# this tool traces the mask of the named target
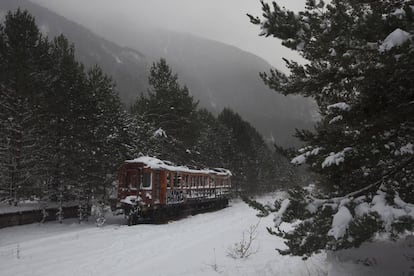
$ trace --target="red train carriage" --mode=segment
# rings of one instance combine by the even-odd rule
[[[182,166],[176,166],[167,161],[163,161],[152,157],[140,157],[136,159],[127,161],[119,168],[118,183],[119,181],[118,193],[118,207],[122,208],[126,217],[128,218],[128,224],[133,224],[145,221],[162,221],[168,218],[184,214],[189,214],[207,210],[222,208],[227,206],[231,185],[231,171],[222,168],[198,170],[192,169]]]

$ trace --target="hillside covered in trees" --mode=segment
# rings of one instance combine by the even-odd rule
[[[91,1],[82,3],[31,0],[1,0],[0,5],[0,19],[9,11],[15,11],[19,7],[33,15],[42,34],[53,37],[63,34],[76,47],[75,58],[88,67],[97,64],[116,84],[121,102],[129,107],[133,104],[139,93],[146,92],[148,86],[149,68],[163,56],[175,73],[178,73],[180,80],[190,88],[191,95],[199,102],[199,107],[205,108],[216,116],[225,108],[230,108],[257,129],[267,142],[288,146],[298,145],[298,139],[292,138],[295,128],[311,128],[317,119],[317,112],[311,100],[296,96],[287,97],[274,93],[263,84],[258,73],[267,69],[272,65],[257,56],[233,46],[217,41],[204,38],[198,35],[172,31],[168,29],[153,29],[150,21],[140,24],[127,23],[109,11],[103,20],[92,20],[93,24],[87,24],[93,13],[89,12],[90,17],[80,18],[76,15],[89,13],[83,7],[90,5]],[[81,12],[74,14],[63,7],[67,4],[78,7]],[[149,7],[154,2],[130,2]],[[143,11],[137,9],[138,14]],[[103,3],[98,1],[98,6]]]
[[[259,133],[236,113],[226,108],[216,117],[206,110],[199,108],[186,86],[181,84],[164,59],[153,64],[149,73],[149,90],[142,93],[133,106],[128,110],[121,104],[116,87],[111,79],[98,67],[87,68],[75,59],[75,47],[62,35],[50,39],[41,33],[32,16],[26,11],[19,10],[14,13],[9,12],[0,27],[0,62],[2,69],[0,73],[0,201],[15,204],[24,199],[33,199],[46,202],[55,201],[75,200],[82,204],[89,204],[92,199],[108,200],[116,175],[118,166],[125,160],[142,155],[148,155],[178,163],[200,167],[225,167],[233,171],[235,185],[238,191],[266,191],[276,189],[280,183],[301,181],[293,173],[288,161],[276,152],[269,150]]]

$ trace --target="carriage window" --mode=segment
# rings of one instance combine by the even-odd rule
[[[177,181],[177,186],[180,187],[182,185],[184,185],[183,180],[183,176],[179,174],[178,175],[177,179],[178,183]]]
[[[174,173],[174,187],[178,187],[179,185],[179,178],[177,173]]]
[[[138,186],[138,176],[135,174],[134,173],[131,177],[131,182],[130,184],[132,188],[137,188]]]
[[[143,174],[143,179],[142,186],[143,188],[147,188],[151,187],[151,174],[150,172],[146,172],[144,173]]]
[[[190,176],[186,175],[184,177],[184,186],[187,187],[189,186],[189,177]]]
[[[171,187],[171,179],[170,174],[171,173],[167,172],[167,182],[166,180],[167,184],[167,187]]]
[[[160,181],[160,173],[159,171],[155,171],[154,176],[154,184],[159,186],[156,187],[159,187]]]
[[[125,184],[126,184],[125,186],[129,188],[136,189],[138,186],[138,175],[134,172],[130,172],[126,175]]]

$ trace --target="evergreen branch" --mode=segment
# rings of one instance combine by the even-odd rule
[[[347,198],[353,198],[361,195],[365,192],[383,183],[385,178],[390,177],[394,175],[403,169],[407,166],[414,161],[414,156],[411,157],[404,162],[398,166],[387,172],[383,174],[379,180],[356,191],[349,193],[346,195],[341,197],[337,197],[328,199],[319,199],[311,196],[313,200],[318,201],[322,203],[333,202],[339,202]]]
[[[366,191],[370,190],[370,189],[379,185],[383,182],[386,177],[390,177],[394,175],[403,169],[407,166],[414,161],[414,156],[411,157],[404,162],[398,166],[386,173],[382,175],[381,179],[361,189],[350,193],[345,196],[344,198],[348,198],[358,196],[362,194]]]

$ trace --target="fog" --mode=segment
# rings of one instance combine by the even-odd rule
[[[282,57],[303,61],[297,54],[281,46],[279,40],[269,37],[258,37],[260,31],[258,27],[250,23],[246,13],[254,15],[261,15],[261,5],[259,0],[150,0],[121,0],[117,1],[111,0],[30,0],[34,2],[46,6],[54,11],[91,29],[106,38],[111,39],[111,26],[120,25],[156,31],[159,28],[188,33],[226,43],[255,54],[263,58],[277,68],[285,71]],[[281,6],[297,11],[303,8],[305,0],[277,0]]]

